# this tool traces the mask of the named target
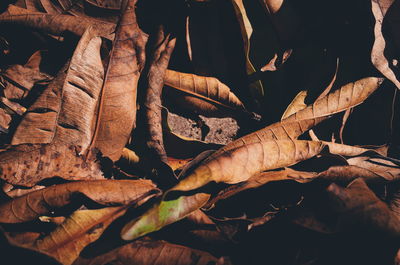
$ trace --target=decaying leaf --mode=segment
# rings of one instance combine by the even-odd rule
[[[230,264],[230,262],[221,258],[219,259],[206,252],[189,248],[159,240],[153,240],[146,238],[131,243],[94,258],[90,259],[81,257],[72,264],[77,265],[89,264],[98,265],[103,265],[108,264],[111,262],[116,262],[122,265],[135,264],[162,265],[188,265],[225,264]]]
[[[169,60],[175,45],[176,39],[171,39],[170,35],[165,35],[164,31],[161,27],[158,32],[153,55],[150,66],[149,72],[147,78],[148,82],[148,86],[146,90],[145,102],[144,102],[143,106],[145,110],[146,122],[145,124],[146,128],[146,145],[150,153],[156,161],[160,161],[164,163],[168,163],[167,156],[164,146],[162,127],[162,113],[161,98],[164,81],[165,72],[168,66]]]
[[[80,155],[77,147],[70,145],[41,145],[21,144],[23,145],[11,146],[0,154],[0,176],[2,180],[14,185],[31,187],[42,180],[54,177],[59,177],[70,180],[79,180],[104,179],[100,164],[95,154],[86,158]]]
[[[30,221],[44,215],[48,215],[52,212],[67,205],[75,205],[77,209],[81,204],[93,203],[105,206],[130,205],[138,205],[142,204],[150,198],[158,194],[159,190],[149,180],[96,180],[94,181],[81,181],[56,185],[43,189],[38,190],[0,205],[1,212],[0,217],[0,223],[17,223]]]
[[[54,14],[50,14],[28,10],[13,5],[9,5],[8,9],[0,15],[0,22],[5,23],[25,26],[37,30],[43,31],[43,32],[59,36],[68,31],[79,36],[83,35],[87,28],[93,27],[98,35],[111,39],[113,38],[112,34],[115,28],[115,24],[95,20],[83,17],[80,18],[68,15]]]

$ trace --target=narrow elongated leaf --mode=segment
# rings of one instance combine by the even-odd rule
[[[88,27],[92,26],[93,28],[99,35],[112,39],[112,33],[115,28],[115,24],[95,20],[87,18],[80,18],[68,15],[52,14],[48,14],[21,8],[10,4],[6,11],[0,15],[0,22],[25,26],[37,30],[43,31],[47,33],[59,36],[68,31],[77,35],[82,36]]]
[[[155,48],[149,71],[147,78],[148,82],[144,104],[146,120],[145,127],[146,125],[146,144],[154,160],[158,162],[168,163],[167,156],[164,146],[163,140],[162,121],[162,113],[161,98],[164,81],[165,72],[168,66],[169,60],[175,46],[176,39],[171,39],[170,35],[165,36],[163,28],[160,28],[157,34],[157,40],[156,38]]]
[[[79,150],[74,145],[40,145],[22,144],[24,145],[11,146],[0,154],[0,178],[10,184],[22,186],[33,186],[40,181],[47,178],[58,177],[71,180],[75,180],[104,179],[103,174],[100,168],[100,164],[96,159],[96,155],[85,158],[79,154]]]
[[[93,265],[103,265],[110,264],[110,262],[116,262],[121,265],[139,264],[154,265],[189,265],[230,264],[223,259],[219,259],[206,252],[189,248],[163,241],[150,240],[152,239],[145,239],[139,240],[116,249],[97,257],[90,259],[80,257],[79,259],[74,262],[74,265],[92,264]]]
[[[47,215],[59,208],[69,205],[75,205],[77,208],[86,202],[91,201],[101,205],[110,206],[134,204],[139,205],[160,192],[149,180],[100,180],[96,181],[82,181],[63,184],[53,186],[33,192],[0,205],[0,223],[13,223],[26,222],[37,218],[43,215]]]
[[[281,140],[286,139],[294,139],[324,120],[328,118],[332,115],[346,110],[360,104],[374,92],[379,86],[383,80],[382,78],[368,77],[349,84],[342,87],[338,90],[327,95],[317,100],[311,105],[304,109],[293,114],[280,122],[275,123],[255,132],[249,134],[230,143],[218,151],[220,153],[248,144],[263,141],[269,141],[275,139]]]
[[[89,150],[93,147],[98,148],[103,154],[114,161],[118,159],[121,155],[122,150],[128,141],[132,130],[135,126],[136,118],[137,83],[139,78],[140,72],[143,67],[145,58],[144,49],[146,41],[140,30],[136,21],[135,8],[136,0],[129,0],[123,10],[122,16],[116,30],[115,36],[106,71],[101,92],[97,118],[95,122],[95,129]]]
[[[171,101],[181,106],[181,108],[191,110],[199,114],[209,117],[223,117],[239,115],[242,111],[248,114],[242,102],[238,99],[236,95],[231,92],[230,88],[215,78],[211,77],[207,77],[167,70],[165,77],[166,92],[167,96],[166,100]]]
[[[387,53],[386,48],[386,41],[383,35],[382,30],[382,24],[387,11],[394,2],[394,0],[371,0],[372,12],[375,18],[375,25],[374,29],[375,41],[372,48],[371,54],[371,58],[372,62],[377,69],[386,77],[391,81],[400,89],[400,83],[398,79],[400,72],[396,70],[397,64],[392,61],[395,58],[386,58]]]
[[[250,48],[250,40],[253,30],[251,24],[249,20],[242,0],[232,0],[233,5],[237,19],[239,23],[242,35],[243,41],[243,45],[246,61],[246,72],[248,76],[252,75],[252,74],[256,73],[256,70],[249,58]],[[259,104],[260,97],[263,97],[265,92],[261,81],[257,80],[249,84],[251,85],[249,87],[252,95],[255,100],[255,102]]]

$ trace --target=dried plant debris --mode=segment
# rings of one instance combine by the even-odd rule
[[[397,28],[400,6],[398,1],[356,1],[351,3],[283,0],[182,1],[140,0],[14,0],[1,3],[0,24],[0,241],[3,262],[17,264],[155,264],[289,264],[399,264],[400,219],[400,122],[398,54],[400,39]]]

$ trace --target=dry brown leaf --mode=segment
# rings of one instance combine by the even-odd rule
[[[56,14],[48,14],[21,8],[10,4],[6,11],[0,15],[0,22],[3,23],[13,24],[25,26],[33,29],[42,31],[54,35],[59,36],[68,31],[79,36],[82,36],[88,27],[92,26],[96,33],[109,39],[113,38],[112,34],[115,28],[115,24],[95,20],[83,17],[76,17],[68,15]]]
[[[243,41],[243,45],[246,62],[246,72],[248,76],[249,76],[257,72],[257,71],[250,60],[250,39],[253,32],[253,29],[249,19],[247,16],[246,10],[243,3],[243,0],[231,0],[234,8],[235,14],[239,23]],[[249,84],[249,88],[252,95],[255,103],[259,105],[259,101],[264,95],[264,90],[263,85],[259,79]]]
[[[101,38],[95,36],[93,31],[90,27],[80,40],[67,69],[62,69],[58,75],[45,90],[29,109],[14,133],[11,144],[15,145],[25,143],[62,143],[80,145],[84,152],[92,139],[94,120],[104,73],[100,55]]]
[[[229,150],[225,152],[216,152],[200,162],[190,170],[182,171],[185,177],[176,185],[165,193],[163,199],[157,203],[138,219],[132,221],[125,225],[121,233],[123,240],[131,240],[153,231],[156,231],[167,225],[183,218],[193,211],[198,209],[204,205],[210,197],[210,195],[199,191],[193,195],[185,195],[185,192],[199,189],[211,182],[221,182],[232,184],[245,181],[259,172],[289,166],[312,157],[320,153],[325,145],[319,142],[303,141],[293,140],[291,141],[285,140],[279,141],[270,141],[248,144],[238,148]],[[182,196],[172,195],[183,193]]]
[[[283,120],[295,113],[307,107],[307,106],[305,103],[305,98],[306,98],[308,93],[306,92],[308,91],[304,90],[298,93],[293,100],[289,105],[282,116],[281,120]]]
[[[161,101],[162,91],[164,84],[164,80],[165,72],[168,66],[169,60],[175,46],[176,39],[171,39],[170,35],[165,36],[164,29],[160,28],[158,31],[153,54],[148,75],[147,76],[148,86],[146,90],[145,99],[143,106],[144,108],[146,120],[144,125],[146,129],[146,145],[153,159],[158,162],[168,163],[167,156],[164,146],[162,127],[162,110]]]
[[[347,188],[343,188],[335,184],[331,184],[327,189],[330,199],[331,206],[339,215],[337,226],[338,229],[343,229],[355,227],[361,227],[370,231],[378,231],[390,237],[400,237],[400,221],[390,210],[387,205],[380,200],[368,187],[362,179],[355,179]]]
[[[31,221],[43,215],[48,215],[60,208],[69,205],[74,205],[77,209],[83,204],[93,202],[104,206],[133,205],[141,205],[150,198],[155,196],[161,192],[150,181],[146,180],[96,180],[92,181],[81,181],[56,185],[43,189],[38,190],[0,205],[0,223],[17,223]]]
[[[238,99],[236,95],[231,92],[230,88],[221,82],[217,78],[211,77],[207,77],[167,70],[165,77],[165,86],[166,100],[172,102],[180,107],[208,117],[225,117],[243,115],[249,115],[242,102]]]
[[[309,182],[313,180],[317,177],[317,173],[311,172],[297,171],[290,168],[286,168],[281,170],[275,171],[271,171],[263,172],[259,174],[253,176],[246,181],[241,183],[236,184],[220,191],[216,196],[211,198],[204,207],[208,209],[214,205],[217,201],[225,199],[235,195],[243,191],[250,189],[254,189],[274,181],[291,180],[296,181],[301,183],[305,183]]]
[[[14,185],[30,187],[44,179],[55,177],[55,176],[70,180],[79,180],[102,179],[104,178],[98,161],[95,154],[86,158],[80,155],[76,147],[72,145],[41,145],[22,144],[24,145],[11,146],[0,153],[0,178],[5,181]]]
[[[234,149],[247,144],[256,143],[262,141],[268,141],[276,139],[280,140],[287,139],[294,139],[301,135],[308,130],[332,115],[346,110],[360,104],[374,92],[379,86],[383,80],[382,78],[368,77],[348,84],[322,98],[317,100],[306,108],[293,114],[280,122],[275,123],[255,132],[249,134],[230,143],[218,151],[218,152],[222,153],[231,149]]]
[[[110,262],[115,262],[121,265],[139,264],[154,265],[189,265],[230,264],[230,262],[221,258],[219,259],[206,252],[158,240],[158,241],[145,238],[126,245],[99,256],[90,259],[81,257],[73,264],[76,265],[90,264],[95,265],[103,265],[110,264]]]
[[[93,210],[84,210],[76,211],[53,231],[44,237],[38,237],[35,241],[22,244],[13,240],[13,238],[8,237],[10,244],[17,246],[26,248],[40,252],[50,256],[54,258],[64,265],[72,264],[78,257],[82,249],[99,238],[106,228],[116,219],[124,214],[127,210],[127,206],[119,206]]]
[[[374,65],[382,74],[396,85],[396,87],[400,89],[400,83],[398,79],[399,73],[397,66],[397,60],[395,64],[394,61],[387,61],[393,58],[386,58],[385,53],[386,41],[382,33],[382,24],[387,11],[394,2],[394,0],[371,0],[371,4],[372,12],[375,18],[375,27],[374,29],[375,41],[372,48],[371,55],[371,60]]]
[[[9,100],[15,101],[19,101],[23,99],[28,95],[29,91],[33,88],[35,84],[40,83],[44,84],[51,80],[50,76],[46,74],[41,72],[39,67],[41,63],[42,59],[42,55],[41,51],[37,51],[30,57],[25,65],[12,65],[1,74],[1,85],[4,89],[4,96]]]
[[[103,154],[114,161],[118,160],[121,155],[122,150],[129,140],[132,131],[135,127],[136,117],[136,113],[137,85],[140,73],[143,68],[145,60],[145,45],[147,41],[138,26],[136,19],[135,8],[136,0],[129,0],[123,10],[122,16],[116,29],[115,37],[106,70],[98,106],[95,128],[89,150],[94,147],[98,148]]]

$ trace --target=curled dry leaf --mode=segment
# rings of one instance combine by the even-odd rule
[[[263,172],[259,174],[253,176],[246,181],[239,183],[222,190],[208,201],[204,208],[211,208],[217,201],[226,199],[248,189],[254,189],[273,181],[292,180],[301,183],[305,183],[309,182],[313,180],[317,177],[317,173],[313,172],[298,171],[290,168],[286,168],[281,170],[275,171],[271,171]]]
[[[15,241],[12,237],[8,236],[9,243],[15,246],[26,248],[40,252],[52,257],[64,265],[70,265],[76,260],[83,248],[100,237],[106,228],[116,219],[124,214],[127,210],[127,206],[119,206],[93,210],[84,210],[76,211],[55,229],[44,237],[40,237],[33,241],[22,243]]]
[[[126,224],[121,233],[124,240],[131,240],[153,231],[158,230],[164,226],[181,219],[195,210],[203,206],[211,196],[206,193],[198,193],[186,196],[186,194],[177,198],[170,194],[196,190],[211,182],[221,182],[232,184],[244,181],[256,174],[266,170],[274,169],[288,166],[312,157],[320,153],[325,145],[319,142],[302,141],[294,140],[290,141],[286,140],[274,141],[261,142],[245,145],[235,149],[231,149],[225,152],[216,152],[202,161],[199,162],[198,166],[191,170],[185,171],[187,175],[175,186],[166,192],[162,200],[151,208],[141,217]]]
[[[51,178],[55,176],[70,180],[79,180],[102,179],[104,178],[99,164],[94,153],[90,156],[86,158],[80,155],[76,147],[72,145],[40,145],[22,144],[24,145],[11,146],[0,154],[0,178],[5,181],[11,184],[21,186],[26,186],[30,187],[47,178]]]
[[[83,204],[94,202],[103,206],[132,205],[141,205],[150,198],[160,193],[160,192],[151,181],[145,180],[95,180],[93,181],[81,181],[56,185],[46,188],[38,190],[0,205],[0,223],[17,223],[31,221],[43,215],[48,215],[58,209],[68,205],[75,205],[77,209]]]
[[[104,254],[90,259],[81,257],[74,262],[74,265],[92,264],[93,265],[105,265],[111,262],[116,262],[122,265],[135,264],[162,265],[188,265],[229,264],[230,263],[222,258],[219,259],[206,252],[174,244],[159,240],[153,240],[146,238],[131,243]]]
[[[147,78],[148,82],[148,86],[146,90],[144,106],[146,119],[145,125],[146,127],[146,144],[153,158],[164,163],[168,163],[163,141],[162,122],[162,113],[161,98],[164,81],[165,72],[168,66],[169,61],[175,45],[176,39],[171,39],[170,35],[166,36],[162,27],[158,31],[154,52]]]
[[[249,76],[257,72],[250,59],[250,39],[253,32],[253,29],[248,17],[247,16],[246,10],[243,3],[243,0],[231,0],[234,8],[235,14],[239,23],[243,41],[243,45],[246,62],[246,72],[248,76]],[[260,100],[264,95],[264,89],[262,84],[260,80],[257,80],[249,84],[249,88],[255,103],[259,104]]]
[[[372,62],[377,69],[387,78],[391,81],[400,89],[400,83],[398,79],[400,73],[398,69],[397,62],[395,65],[392,58],[386,58],[387,53],[386,48],[386,41],[383,35],[382,30],[382,24],[387,11],[394,2],[394,0],[371,0],[371,4],[372,12],[375,18],[375,27],[374,29],[375,41],[372,48],[371,54],[371,58]]]
[[[67,31],[79,36],[82,36],[88,27],[92,26],[96,33],[109,39],[113,38],[112,34],[115,28],[115,24],[95,20],[83,17],[76,17],[68,15],[54,14],[48,14],[21,8],[10,4],[6,11],[0,15],[0,23],[6,23],[20,25],[54,35],[59,36],[63,34]]]
[[[171,101],[175,104],[179,105],[182,109],[186,109],[208,117],[235,117],[242,116],[247,117],[250,115],[246,110],[243,104],[230,89],[230,88],[221,82],[217,78],[211,77],[207,77],[167,70],[166,72],[165,79],[166,100]]]

